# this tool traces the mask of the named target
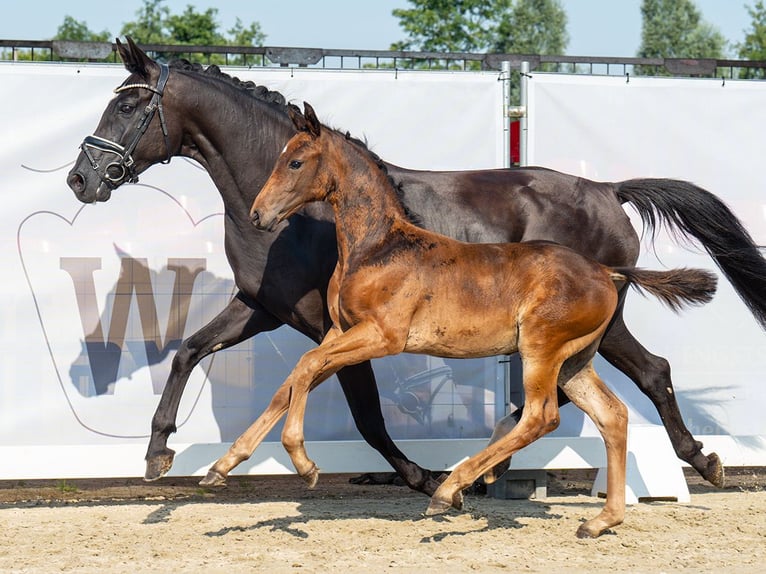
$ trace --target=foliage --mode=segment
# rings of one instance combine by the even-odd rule
[[[746,34],[744,42],[737,44],[738,56],[740,59],[751,60],[766,60],[766,9],[763,0],[757,0],[753,7],[747,6],[748,11],[752,20],[751,28]],[[740,78],[758,78],[762,79],[766,78],[766,70],[762,69],[754,69],[744,68],[740,70]]]
[[[645,58],[722,58],[727,42],[721,33],[712,25],[703,20],[700,12],[692,0],[642,0],[641,10],[642,18],[642,37],[637,56]],[[643,66],[636,69],[636,74],[669,75],[663,67]]]
[[[232,29],[222,33],[216,20],[218,8],[209,8],[203,12],[199,12],[189,4],[181,14],[173,14],[165,4],[165,0],[143,0],[143,5],[137,10],[135,20],[123,24],[120,34],[124,36],[129,35],[139,44],[154,44],[204,46],[261,46],[266,38],[258,22],[250,23],[247,27],[238,17]],[[108,30],[97,33],[90,30],[85,21],[79,21],[67,14],[52,40],[61,40],[101,42],[113,41],[113,37]],[[182,55],[192,60],[208,64],[242,65],[253,62],[253,55],[246,59],[240,55],[232,55],[227,58],[222,55],[211,55],[203,59],[202,55],[189,52]],[[49,60],[51,56],[48,50],[18,50],[15,54],[17,60]],[[155,57],[162,59],[171,59],[175,54],[153,53]],[[3,51],[0,57],[9,58],[7,51]]]
[[[567,23],[567,16],[558,0],[516,0],[510,12],[509,18],[501,20],[498,24],[494,41],[490,47],[490,51],[500,53],[536,54],[554,55],[563,54],[568,44]]]
[[[394,9],[392,12],[407,35],[406,39],[392,44],[390,48],[396,51],[416,50],[432,52],[478,52],[548,54],[564,53],[568,40],[566,29],[567,18],[559,0],[408,0],[413,7],[408,9]]]
[[[227,31],[228,37],[219,31],[219,25],[216,20],[218,8],[209,8],[203,12],[199,12],[189,4],[182,14],[171,14],[169,8],[163,5],[165,0],[144,0],[144,5],[136,12],[137,20],[125,24],[120,32],[124,35],[130,35],[138,44],[177,44],[197,46],[261,46],[266,36],[261,30],[259,23],[253,22],[247,28],[238,17],[234,27]],[[238,65],[246,63],[242,56],[233,56],[226,59],[221,55],[212,55],[206,59],[206,63]],[[160,58],[167,57],[167,54],[155,54]],[[189,53],[189,58],[195,60],[195,54]]]
[[[92,32],[88,27],[86,21],[78,21],[68,15],[64,17],[64,22],[59,26],[56,35],[52,38],[55,40],[68,40],[79,41],[102,42],[110,41],[110,34],[108,30],[97,33]]]

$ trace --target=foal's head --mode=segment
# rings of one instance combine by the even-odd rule
[[[332,186],[332,180],[324,166],[333,161],[324,154],[328,147],[327,142],[331,130],[323,130],[312,107],[304,101],[304,113],[291,103],[288,107],[288,113],[298,133],[289,140],[277,161],[269,178],[251,206],[250,214],[253,224],[260,229],[273,229],[277,224],[291,215],[308,202],[324,200]]]

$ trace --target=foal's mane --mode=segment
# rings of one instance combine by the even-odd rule
[[[344,136],[347,142],[353,145],[369,156],[378,168],[385,174],[390,186],[394,190],[397,199],[404,211],[406,217],[411,223],[422,228],[423,224],[422,218],[417,214],[411,211],[404,201],[404,193],[401,183],[397,183],[388,172],[388,168],[385,162],[374,152],[369,147],[366,141],[352,136],[349,132],[345,132]],[[333,130],[339,133],[340,130]]]

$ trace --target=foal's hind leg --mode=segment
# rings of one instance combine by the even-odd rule
[[[457,466],[433,495],[426,514],[431,515],[445,512],[451,507],[462,509],[462,490],[466,488],[484,473],[513,454],[556,428],[559,423],[559,413],[556,398],[556,378],[558,369],[555,363],[541,362],[537,364],[525,364],[524,371],[525,402],[523,412],[518,424],[512,428],[510,432]]]
[[[561,386],[574,403],[586,413],[595,423],[605,442],[607,461],[607,489],[605,505],[600,514],[582,524],[576,533],[579,538],[597,537],[607,529],[623,522],[625,513],[625,492],[627,445],[627,430],[628,412],[625,406],[604,384],[592,368],[592,362]]]
[[[677,403],[673,389],[669,364],[665,359],[651,354],[641,345],[626,328],[621,311],[614,318],[613,323],[603,338],[599,351],[605,359],[632,379],[657,408],[677,456],[688,463],[704,478],[717,487],[724,487],[724,470],[720,459],[715,452],[706,456],[701,452],[702,443],[694,439],[685,425]]]

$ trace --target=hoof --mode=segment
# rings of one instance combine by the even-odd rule
[[[307,483],[309,489],[313,489],[318,482],[319,477],[320,469],[314,464],[312,468],[306,473],[300,475],[303,480]]]
[[[577,538],[582,539],[590,539],[597,538],[600,534],[600,532],[593,532],[587,527],[587,523],[583,523],[578,529],[576,533]]]
[[[168,451],[170,452],[147,458],[146,463],[146,468],[144,477],[144,481],[149,482],[155,481],[163,477],[169,471],[172,466],[175,452],[171,450]]]
[[[199,483],[200,486],[213,487],[220,487],[226,485],[226,477],[215,470],[211,469],[203,479]]]
[[[451,508],[452,504],[448,501],[437,499],[432,497],[432,498],[426,511],[426,516],[432,516],[442,514],[447,512]]]
[[[702,475],[705,479],[718,488],[723,488],[725,483],[724,468],[719,457],[716,453],[712,453],[707,456],[708,462],[706,472]]]
[[[426,516],[429,516],[446,513],[450,508],[454,508],[457,510],[462,510],[463,506],[463,498],[462,491],[459,491],[453,495],[451,499],[446,499],[439,496],[432,496],[429,506],[426,511]]]

